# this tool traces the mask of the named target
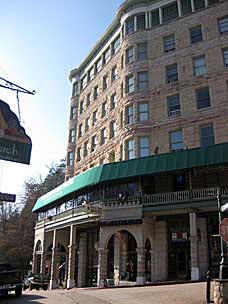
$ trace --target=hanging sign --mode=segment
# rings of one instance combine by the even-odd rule
[[[15,202],[16,200],[16,196],[15,194],[1,193],[0,191],[0,201],[11,202]]]
[[[11,110],[8,104],[1,100],[0,101],[0,159],[8,161],[26,164],[30,164],[30,158],[31,154],[32,144],[30,137],[25,133],[25,129],[21,126],[19,121],[15,113],[11,111]]]

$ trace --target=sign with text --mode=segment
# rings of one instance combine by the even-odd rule
[[[30,137],[26,134],[24,129],[21,125],[17,117],[14,112],[12,112],[8,104],[1,100],[0,101],[0,159],[15,162],[26,164],[30,164],[30,160],[32,144]]]
[[[0,191],[0,201],[11,202],[15,202],[16,200],[16,196],[15,194],[1,193]]]
[[[219,226],[219,233],[220,235],[224,240],[225,241],[228,243],[228,218],[224,218],[221,222]]]

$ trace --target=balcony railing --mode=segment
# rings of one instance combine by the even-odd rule
[[[144,206],[153,205],[157,203],[163,203],[182,202],[202,200],[208,199],[206,200],[213,200],[217,198],[217,194],[218,188],[207,188],[203,189],[197,189],[185,191],[172,192],[168,193],[145,195],[142,196],[142,202]],[[221,195],[224,197],[228,197],[228,189],[221,189]]]

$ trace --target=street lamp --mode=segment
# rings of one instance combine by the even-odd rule
[[[227,258],[226,254],[225,243],[222,237],[223,236],[220,236],[221,252],[221,257],[219,273],[219,279],[228,279],[228,267]],[[217,200],[218,208],[219,220],[219,224],[221,224],[222,220],[222,212],[223,212],[227,209],[223,207],[222,209],[221,204],[221,192],[220,187],[217,191]],[[227,208],[228,210],[228,205]]]

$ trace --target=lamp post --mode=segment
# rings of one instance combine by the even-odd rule
[[[222,237],[223,236],[220,236],[221,252],[221,257],[219,273],[219,279],[228,279],[228,267],[227,258],[226,254],[225,243]],[[221,200],[221,192],[220,187],[217,191],[217,200],[218,208],[219,220],[219,224],[221,224],[222,220]]]

